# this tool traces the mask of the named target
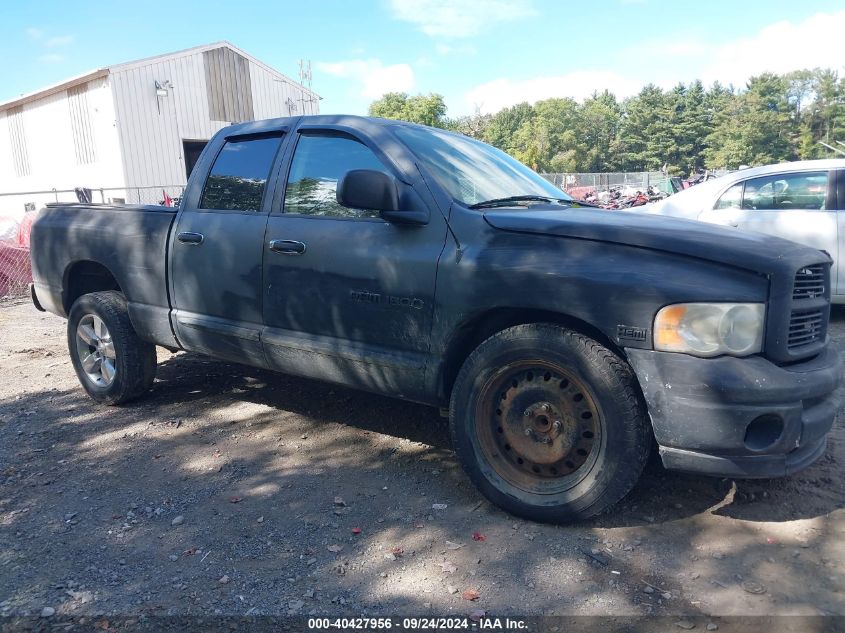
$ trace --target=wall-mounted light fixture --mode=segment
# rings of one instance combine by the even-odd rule
[[[166,97],[169,95],[169,91],[172,87],[170,80],[165,80],[161,81],[157,80],[155,82],[156,96],[161,98],[162,97]]]
[[[154,80],[157,108],[159,114],[161,114],[161,98],[169,97],[170,91],[173,87],[170,80]]]

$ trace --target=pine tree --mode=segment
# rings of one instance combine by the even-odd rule
[[[682,173],[692,174],[700,172],[704,167],[704,158],[703,154],[706,144],[706,138],[711,126],[706,99],[706,93],[701,82],[696,80],[687,88],[683,100],[683,117],[677,121],[677,136],[680,147],[677,166]]]
[[[642,89],[638,95],[627,100],[623,105],[624,114],[621,125],[621,136],[623,147],[622,163],[625,170],[659,170],[665,161],[662,148],[666,145],[664,138],[667,134],[666,107],[666,96],[662,90],[653,84],[649,84]]]
[[[589,98],[585,100],[581,108],[579,135],[586,150],[583,158],[579,157],[580,171],[589,172],[607,172],[616,170],[620,168],[619,151],[619,129],[621,121],[621,107],[613,94],[606,90],[601,93],[595,93]]]

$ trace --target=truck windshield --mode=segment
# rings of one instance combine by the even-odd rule
[[[467,206],[504,199],[527,201],[541,199],[571,202],[572,198],[535,172],[505,153],[489,145],[461,135],[420,127],[396,126],[396,133],[440,184],[454,199]]]

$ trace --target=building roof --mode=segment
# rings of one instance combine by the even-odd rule
[[[274,75],[280,80],[295,86],[311,95],[315,98],[320,99],[319,95],[287,76],[242,50],[227,41],[219,41],[182,50],[123,63],[107,66],[81,74],[37,90],[0,103],[1,111],[31,102],[108,75],[112,73],[148,65],[170,59],[177,58],[220,48],[228,48]]]

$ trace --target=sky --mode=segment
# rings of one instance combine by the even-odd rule
[[[365,114],[369,104],[386,92],[439,93],[445,97],[449,116],[495,111],[517,103],[553,97],[584,98],[596,90],[609,89],[621,98],[637,93],[648,82],[666,88],[696,79],[740,87],[754,74],[827,66],[845,74],[845,0],[713,0],[691,3],[657,0],[303,0],[219,2],[208,0],[73,2],[4,0],[0,6],[4,36],[0,42],[0,100],[9,99],[93,69],[225,39],[290,77],[298,78],[300,59],[312,61],[312,88],[322,97],[321,112]]]

